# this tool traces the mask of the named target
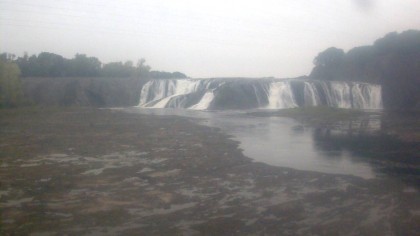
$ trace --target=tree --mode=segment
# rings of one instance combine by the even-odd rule
[[[71,76],[92,77],[98,76],[100,74],[101,66],[102,63],[95,57],[88,57],[84,54],[76,54],[74,58],[70,60],[70,66]]]
[[[360,81],[374,83],[378,83],[382,85],[382,93],[383,103],[385,108],[416,108],[420,107],[420,30],[409,30],[401,33],[392,32],[375,41],[373,45],[354,48],[344,54],[343,50],[335,48],[330,48],[318,54],[314,61],[315,66],[309,76],[314,79],[327,80],[337,80]]]
[[[331,47],[318,54],[315,58],[313,62],[315,66],[330,67],[340,65],[343,61],[345,55],[344,50],[333,47]]]
[[[124,78],[132,76],[134,73],[135,68],[132,66],[132,62],[131,61],[127,61],[127,62],[123,64],[122,62],[113,62],[105,64],[104,65],[101,71],[101,74],[106,77],[124,77]]]
[[[41,74],[40,76],[49,76],[53,77],[65,75],[66,74],[65,65],[65,59],[60,55],[55,54],[53,53],[43,52],[38,55],[37,60],[37,61],[39,65]]]
[[[315,65],[310,75],[310,77],[317,79],[326,80],[342,80],[346,78],[343,75],[343,70],[342,66],[344,63],[345,54],[343,50],[333,47],[331,47],[322,52],[317,55],[313,61]]]
[[[159,79],[169,79],[178,78],[176,79],[182,78],[186,78],[188,77],[184,74],[179,72],[172,72],[156,71],[150,71],[148,75],[150,77],[148,78]]]
[[[140,58],[142,59],[138,60],[136,70],[135,75],[139,77],[149,77],[149,73],[151,69],[151,67],[145,64],[145,60],[144,58]]]
[[[0,107],[15,107],[19,105],[23,102],[23,93],[21,85],[20,77],[20,71],[18,65],[10,61],[4,60],[3,57],[0,61]]]

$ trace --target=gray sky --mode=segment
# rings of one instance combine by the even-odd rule
[[[37,54],[43,51],[52,52],[71,58],[78,52],[97,57],[103,62],[131,60],[135,62],[142,57],[154,70],[181,71],[192,77],[209,77],[232,76],[257,77],[269,76],[282,77],[293,77],[310,73],[313,59],[320,51],[332,46],[348,50],[356,46],[371,45],[373,41],[391,31],[403,31],[409,29],[420,29],[420,0],[414,0],[265,0],[122,0],[118,1],[102,0],[0,0],[0,51],[11,52],[21,56],[25,50],[30,54]]]

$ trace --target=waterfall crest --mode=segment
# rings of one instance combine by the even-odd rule
[[[285,80],[275,79],[229,79],[217,78],[215,79],[171,79],[151,80],[144,85],[141,91],[138,107],[151,108],[179,108],[200,110],[217,109],[280,109],[304,106],[325,106],[341,108],[370,109],[382,109],[382,93],[380,85],[356,82],[336,81],[327,81],[292,79]]]

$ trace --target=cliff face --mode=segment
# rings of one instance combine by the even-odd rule
[[[323,80],[345,80],[378,83],[382,85],[383,99],[384,107],[392,109],[420,108],[420,31],[411,30],[400,33],[402,34],[391,33],[382,38],[377,40],[372,46],[357,47],[345,53],[341,50],[336,48],[330,48],[319,54],[314,61],[315,66],[310,75],[311,78]]]
[[[97,77],[93,78],[45,77],[31,77],[21,79],[24,92],[26,98],[38,105],[57,106],[69,106],[73,105],[82,106],[107,107],[124,107],[137,105],[140,95],[140,90],[142,86],[146,81],[136,78],[109,78]]]

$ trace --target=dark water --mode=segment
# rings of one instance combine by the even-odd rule
[[[288,167],[300,170],[314,171],[326,173],[352,175],[364,178],[371,178],[387,176],[402,178],[416,183],[420,176],[418,148],[414,143],[403,143],[383,132],[382,113],[373,113],[361,119],[329,125],[328,127],[311,127],[305,126],[290,118],[271,116],[255,116],[245,112],[231,111],[194,111],[179,109],[129,109],[129,112],[136,112],[145,114],[166,115],[174,115],[197,119],[200,124],[219,128],[224,132],[233,136],[233,139],[239,141],[245,155],[257,162],[261,162],[276,166]]]

